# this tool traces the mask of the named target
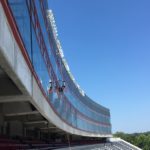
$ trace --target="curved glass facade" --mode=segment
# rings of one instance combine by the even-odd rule
[[[60,43],[57,37],[57,33],[56,33],[53,15],[51,11],[47,11],[48,7],[47,0],[8,0],[8,4],[12,13],[25,48],[27,52],[29,58],[32,64],[34,72],[36,73],[36,78],[38,83],[40,84],[45,95],[50,102],[51,106],[58,116],[65,122],[71,126],[80,130],[83,130],[87,132],[96,133],[106,135],[111,134],[110,113],[108,109],[96,103],[89,98],[78,86],[75,82],[69,70],[65,60],[61,53],[62,52]],[[49,83],[50,79],[54,85],[52,91],[48,94]],[[65,80],[65,88],[62,92],[55,87],[60,87]]]

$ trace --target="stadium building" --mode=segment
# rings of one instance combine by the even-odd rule
[[[112,136],[111,131],[110,112],[108,108],[98,104],[88,97],[76,82],[64,57],[62,48],[57,33],[57,29],[52,11],[48,7],[47,0],[1,0],[0,3],[0,149],[12,148],[13,149],[23,149],[49,147],[49,149],[53,149],[55,147],[63,147],[69,144],[69,146],[76,145],[102,143],[102,147],[108,146],[109,147],[113,146],[112,142],[118,144],[125,141],[120,141],[120,143],[111,139]],[[123,145],[129,145],[127,143]]]

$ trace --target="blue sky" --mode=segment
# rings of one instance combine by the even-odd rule
[[[58,30],[59,38],[64,51],[65,56],[72,72],[76,80],[87,94],[88,95],[97,102],[109,108],[110,108],[112,125],[113,132],[120,131],[131,133],[138,132],[150,131],[150,8],[150,0],[49,0],[49,7],[53,10]]]

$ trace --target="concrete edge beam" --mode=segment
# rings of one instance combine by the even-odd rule
[[[5,114],[6,117],[17,116],[31,115],[41,114],[37,111],[31,111],[29,112],[25,112],[15,113],[11,113]]]
[[[17,96],[19,95],[15,96],[0,96],[0,103],[4,103],[13,102],[23,102],[30,101],[31,98],[28,96],[23,96],[25,95]]]

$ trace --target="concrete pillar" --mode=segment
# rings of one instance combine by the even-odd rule
[[[19,121],[11,121],[9,125],[9,130],[10,136],[23,136],[23,124]]]
[[[4,121],[4,117],[1,113],[0,115],[0,133],[2,136],[3,132],[3,127]]]

